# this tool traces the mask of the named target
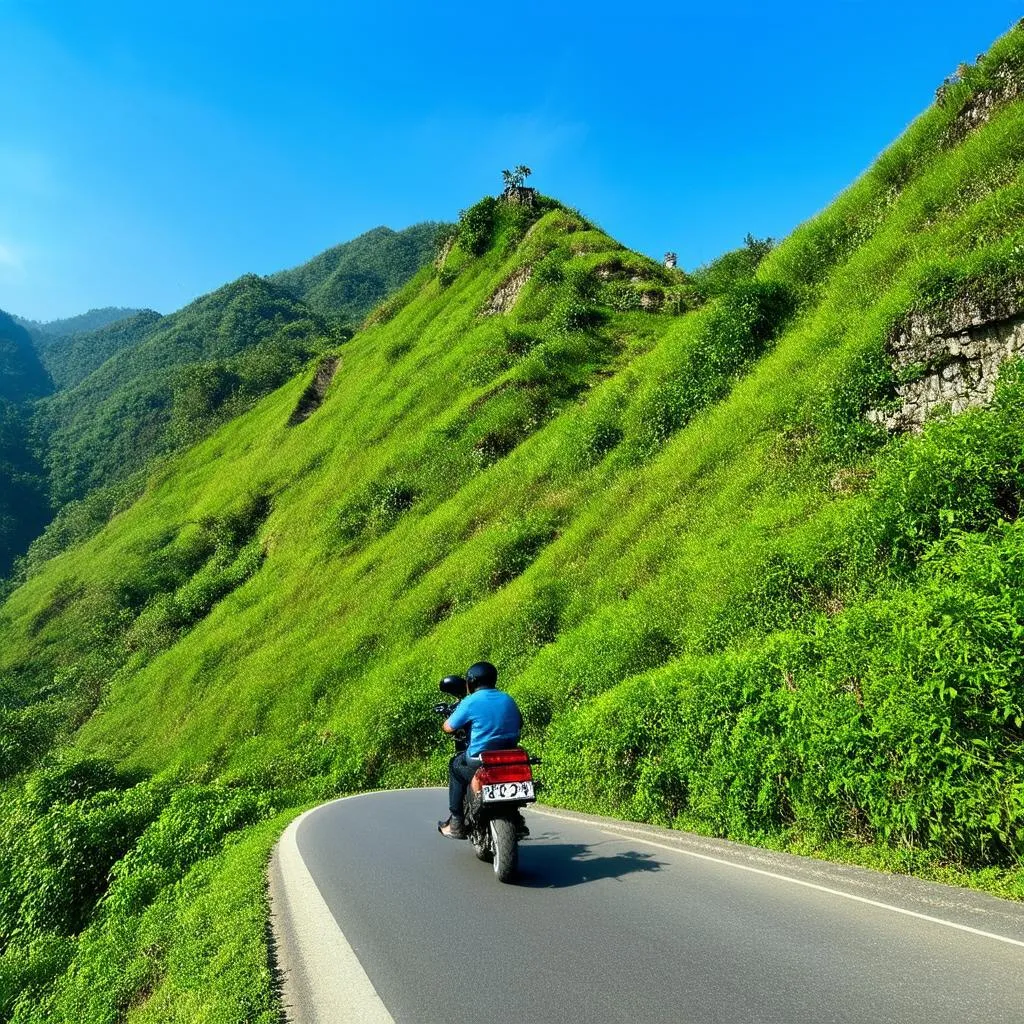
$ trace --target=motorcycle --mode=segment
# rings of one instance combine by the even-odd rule
[[[467,789],[463,807],[463,826],[477,859],[492,863],[495,875],[502,882],[509,882],[518,868],[518,843],[530,833],[522,816],[522,808],[536,800],[532,766],[540,763],[540,759],[529,755],[522,747],[481,752],[482,767],[478,768]],[[443,693],[457,698],[454,702],[435,704],[433,710],[446,720],[451,715],[466,692],[465,681],[458,677],[446,677],[439,686]],[[453,734],[456,753],[466,751],[469,741],[467,730],[461,729]]]

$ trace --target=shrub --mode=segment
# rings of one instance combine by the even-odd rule
[[[13,1020],[19,1007],[27,1010],[46,990],[53,980],[65,971],[72,960],[76,947],[75,941],[67,936],[51,934],[41,934],[12,943],[0,957],[0,1020]]]
[[[137,785],[123,792],[108,790],[77,801],[54,803],[42,814],[26,801],[7,809],[5,834],[0,843],[0,875],[5,881],[0,890],[0,937],[7,941],[19,932],[74,935],[84,926],[107,887],[109,870],[125,855],[159,811],[163,798],[160,788],[147,783]]]
[[[117,913],[136,913],[153,899],[159,891],[182,877],[191,865],[220,851],[227,834],[268,817],[273,811],[268,799],[247,789],[231,789],[216,785],[202,786],[191,785],[177,789],[166,806],[113,868],[109,905]]]
[[[392,478],[373,482],[365,487],[342,505],[338,511],[336,519],[336,527],[339,537],[346,541],[353,541],[364,536],[378,536],[390,530],[402,514],[412,507],[417,497],[417,491],[411,483],[399,478]]]
[[[624,418],[630,457],[645,457],[657,449],[699,411],[727,394],[734,381],[779,333],[795,306],[790,290],[775,282],[752,281],[738,286],[707,313],[695,335],[687,338],[666,372],[651,374],[630,405]]]
[[[470,208],[461,212],[458,224],[458,239],[461,246],[468,252],[474,255],[482,255],[489,247],[493,239],[498,201],[489,195]]]

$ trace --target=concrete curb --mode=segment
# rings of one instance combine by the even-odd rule
[[[291,822],[274,849],[269,870],[271,906],[271,924],[277,949],[286,1019],[292,1024],[394,1024],[392,1018],[324,900],[301,855],[297,836],[304,820],[327,804],[306,812]]]

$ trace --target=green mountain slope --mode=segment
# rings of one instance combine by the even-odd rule
[[[541,754],[548,800],[750,841],[867,860],[1024,897],[1024,587],[1024,455],[1024,129],[1024,31],[1015,29],[969,70],[837,201],[759,261],[706,287],[625,250],[573,212],[545,199],[534,211],[488,198],[465,213],[445,259],[424,268],[324,365],[306,370],[153,475],[142,498],[89,541],[53,559],[8,598],[0,616],[1,769],[10,781],[0,842],[0,1004],[17,1020],[274,1019],[260,900],[265,857],[286,808],[359,788],[442,781],[447,752],[430,710],[438,677],[486,656],[524,709],[528,745]]]
[[[46,395],[53,390],[53,385],[35,350],[30,334],[9,315],[0,310],[0,399],[20,403]]]
[[[326,345],[331,333],[321,319],[284,291],[251,274],[149,325],[137,318],[104,339],[115,346],[123,341],[132,346],[117,352],[79,382],[38,404],[35,414],[37,430],[45,438],[53,499],[59,505],[123,478],[147,466],[151,459],[197,439],[220,421],[248,405],[286,379]],[[141,340],[134,332],[141,326]]]
[[[422,223],[398,232],[385,227],[379,227],[324,252],[301,266],[271,275],[269,279],[323,315],[347,324],[357,324],[388,295],[406,283],[432,256],[439,225],[434,223]]]
[[[68,389],[78,384],[110,358],[125,349],[132,348],[145,338],[161,318],[160,314],[150,310],[143,310],[92,330],[86,330],[51,339],[40,351],[40,359],[48,372],[57,390]]]
[[[104,307],[91,310],[73,317],[44,322],[29,320],[19,317],[15,318],[20,325],[25,327],[42,348],[58,340],[76,334],[93,332],[134,316],[143,311],[125,307]]]

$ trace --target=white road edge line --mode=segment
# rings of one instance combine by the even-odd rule
[[[1024,947],[1024,941],[1000,935],[850,893],[763,869],[741,864],[725,859],[650,840],[629,831],[618,832],[602,824],[597,826],[602,833],[616,838],[634,840],[657,848],[782,881],[871,906],[1019,947]],[[546,810],[536,808],[537,812],[564,820],[575,821],[580,819],[571,818]]]
[[[300,852],[297,841],[297,831],[306,816],[317,811],[319,807],[307,811],[291,822],[279,841],[280,875],[285,905],[275,908],[275,914],[303,923],[301,929],[293,926],[289,930],[295,947],[291,969],[300,975],[295,980],[308,998],[298,1000],[308,1012],[302,1018],[302,1024],[395,1024],[326,903]]]

